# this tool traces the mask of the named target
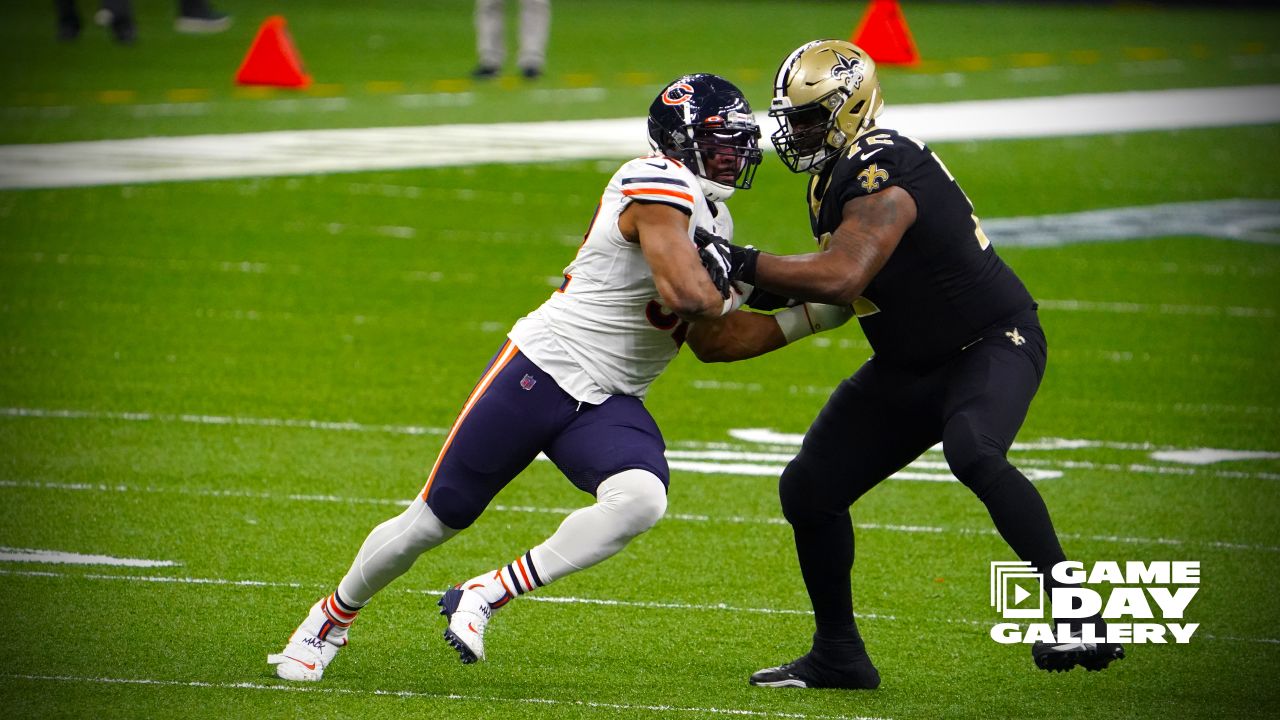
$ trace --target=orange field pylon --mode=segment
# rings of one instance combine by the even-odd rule
[[[869,54],[878,63],[887,64],[916,65],[921,60],[898,0],[871,0],[870,4],[853,34],[851,41]]]
[[[268,17],[261,26],[236,75],[236,83],[243,85],[265,85],[300,88],[305,88],[311,84],[311,77],[304,72],[301,59],[287,30],[284,16]]]

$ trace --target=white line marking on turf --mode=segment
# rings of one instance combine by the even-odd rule
[[[1247,317],[1270,318],[1276,317],[1273,309],[1232,306],[1202,306],[1121,302],[1109,302],[1074,300],[1060,300],[1046,299],[1037,301],[1041,309],[1059,311],[1097,312],[1116,314],[1150,314],[1216,317]]]
[[[0,416],[77,419],[172,422],[206,425],[260,426],[360,432],[377,432],[406,435],[444,435],[448,429],[416,426],[365,424],[350,421],[340,422],[303,419],[261,418],[192,414],[168,414],[164,413],[56,410],[32,408],[11,408],[0,408]]]
[[[259,499],[346,504],[368,504],[407,507],[411,501],[404,500],[297,494],[278,495],[256,491],[145,487],[117,485],[0,480],[0,488],[129,493],[166,493],[206,497],[238,497]],[[1280,552],[1280,547],[1222,541],[1134,537],[1115,535],[1094,535],[1062,533],[1061,538],[1089,541],[1140,545],[1181,546],[1240,551]],[[855,529],[916,534],[950,534],[998,536],[997,530],[989,528],[959,528],[881,523],[855,522]],[[686,513],[667,513],[665,520],[686,522],[773,525],[787,525],[785,519],[778,517],[717,516]],[[578,508],[496,505],[489,506],[488,511],[536,514],[567,515]]]
[[[1027,247],[1054,247],[1083,242],[1111,242],[1164,237],[1203,236],[1274,245],[1280,243],[1280,201],[1233,199],[1227,200],[1173,203],[1047,215],[983,219],[983,230],[996,246]]]
[[[383,424],[369,424],[352,421],[329,421],[301,418],[266,418],[178,413],[98,411],[17,407],[0,407],[0,416],[64,419],[117,420],[136,422],[175,422],[205,425],[260,426],[359,432],[377,432],[406,435],[445,435],[448,428]],[[1095,448],[1163,453],[1195,452],[1196,465],[1207,464],[1203,458],[1214,457],[1214,462],[1247,459],[1270,459],[1279,453],[1206,448],[1182,448],[1150,444],[1059,438],[1043,438],[1034,441],[1014,442],[1012,451],[1065,450]],[[735,428],[727,431],[730,437],[755,444],[778,446],[775,453],[755,454],[727,444],[711,442],[683,443],[686,447],[708,448],[707,450],[671,451],[668,456],[677,459],[728,459],[714,448],[731,451],[734,459],[789,460],[791,455],[783,455],[788,448],[800,446],[803,434],[780,432],[765,428]],[[1075,466],[1085,468],[1112,469],[1122,466],[1082,463]],[[922,462],[918,467],[941,469],[941,465]],[[1136,472],[1152,471],[1141,466],[1123,466]],[[1271,408],[1244,408],[1249,413],[1271,410]],[[942,452],[940,443],[929,450],[936,453]],[[1208,411],[1210,406],[1195,406],[1197,410]]]
[[[521,597],[523,601],[557,604],[572,604],[643,609],[743,613],[770,615],[807,616],[812,614],[810,609],[762,608],[735,606],[724,603],[703,604],[651,601],[640,601],[527,594]],[[242,587],[270,587],[313,588],[326,593],[333,586],[320,583],[288,583],[248,580],[230,580],[215,578],[171,578],[159,576],[80,574],[61,572],[13,571],[0,569],[0,576],[38,577],[60,579],[84,579],[104,581],[120,581]],[[902,618],[893,614],[866,612],[856,612],[858,619],[894,621],[935,622],[988,628],[993,622],[972,619],[928,617],[922,618]],[[1227,641],[1269,644],[1280,644],[1280,639],[1260,637],[1256,638],[1205,634],[1197,634],[1202,638]],[[393,592],[440,597],[444,591],[412,588],[396,588]]]
[[[1199,448],[1188,450],[1173,450],[1159,451],[1152,453],[1153,459],[1164,460],[1197,465],[1211,464],[1223,461],[1238,460],[1273,459],[1280,458],[1280,452],[1246,451],[1225,450],[1205,448]]]
[[[518,163],[635,156],[647,153],[643,117],[603,120],[532,122],[268,132],[1,146],[0,151],[0,188],[60,187],[162,181],[340,172],[501,163]],[[1075,95],[915,105],[889,105],[881,124],[930,141],[1041,137],[1272,123],[1280,121],[1280,85]],[[317,109],[337,109],[345,98],[307,100]],[[764,111],[757,115],[766,140],[776,125]],[[271,101],[290,111],[299,109],[301,100]]]
[[[727,708],[619,703],[583,700],[564,700],[545,698],[487,696],[429,692],[413,690],[364,690],[300,684],[267,684],[251,682],[228,683],[137,678],[120,678],[55,675],[7,674],[0,677],[34,681],[198,688],[221,690],[246,690],[324,694],[352,696],[379,696],[490,703],[507,703],[521,705],[564,706],[613,711],[622,710],[661,713],[687,713],[744,717],[783,718],[798,720],[890,720],[871,716],[822,715]]]
[[[0,562],[20,562],[81,565],[101,565],[131,567],[161,567],[176,566],[181,564],[172,561],[114,557],[105,555],[94,555],[43,549],[0,547]]]
[[[123,580],[155,583],[255,587],[304,588],[302,584],[298,583],[246,580],[234,580],[215,578],[174,577],[156,576],[107,575],[98,573],[76,574],[53,571],[17,571],[0,569],[0,576],[40,577],[51,578],[81,578],[93,580]]]

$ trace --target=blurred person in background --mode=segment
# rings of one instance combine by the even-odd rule
[[[178,0],[175,30],[181,33],[197,34],[222,32],[230,27],[232,21],[229,16],[214,9],[207,0]],[[102,0],[94,17],[95,23],[109,29],[117,43],[129,45],[137,41],[136,23],[131,0]],[[57,38],[61,41],[67,42],[77,39],[83,26],[75,0],[53,0],[58,19]]]
[[[550,0],[519,0],[518,47],[517,65],[523,78],[533,80],[541,76],[544,70],[550,25]],[[476,0],[474,19],[475,23],[478,64],[472,76],[479,79],[492,79],[499,75],[506,58],[505,19],[505,0]]]

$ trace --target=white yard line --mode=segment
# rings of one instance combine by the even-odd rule
[[[397,507],[407,507],[409,500],[301,494],[275,494],[257,491],[222,490],[181,487],[170,488],[113,484],[62,483],[7,479],[0,481],[0,488],[84,492],[166,494],[219,498],[247,498],[277,501],[383,505]],[[1280,553],[1280,546],[1274,546],[1215,540],[1198,540],[1175,538],[1061,533],[1060,538],[1094,542],[1272,553]],[[931,535],[947,534],[971,536],[976,535],[999,536],[993,528],[960,528],[882,523],[857,522],[853,525],[858,530]],[[719,516],[686,513],[669,513],[664,516],[665,521],[767,525],[787,525],[782,517]],[[497,504],[488,507],[487,511],[565,516],[578,508],[517,506]]]
[[[735,606],[723,603],[706,604],[652,601],[636,601],[537,594],[529,594],[521,597],[521,602],[532,602],[657,610],[741,613],[767,615],[808,616],[812,614],[810,609]],[[254,580],[126,575],[86,574],[52,571],[19,571],[0,569],[0,576],[31,577],[59,579],[179,584],[254,588],[273,587],[311,589],[327,592],[333,587],[322,583],[290,583]],[[856,612],[857,619],[884,621],[933,622],[987,628],[998,619],[986,620],[940,617],[903,617],[886,613]],[[1197,633],[1196,637],[1223,641],[1266,644],[1280,644],[1278,638],[1229,636]],[[444,591],[413,588],[398,588],[390,592],[440,597]]]
[[[342,172],[501,163],[521,163],[628,157],[647,153],[644,118],[269,132],[0,146],[0,188],[32,188]],[[1045,137],[1273,123],[1280,122],[1280,85],[1077,95],[917,105],[888,105],[881,124],[928,141]],[[761,112],[759,118],[766,139],[774,122]]]
[[[1272,481],[1280,481],[1280,473],[1261,471],[1246,472],[1210,470],[1206,466],[1215,462],[1276,459],[1277,453],[1268,451],[1198,448],[1159,447],[1153,445],[1075,439],[1047,438],[1013,445],[1014,452],[1099,448],[1146,452],[1153,459],[1184,464],[1180,466],[1109,463],[1020,457],[1018,464],[1025,466],[1024,472],[1033,482],[1063,478],[1063,469],[1079,469],[1145,475],[1212,477]],[[372,432],[405,435],[444,435],[444,428],[290,418],[262,418],[180,413],[121,412],[9,407],[0,409],[0,416],[65,419],[112,420],[134,422],[187,423],[198,425],[276,427],[348,432]],[[700,443],[689,449],[668,451],[669,465],[674,470],[693,473],[769,477],[779,476],[790,457],[789,448],[798,446],[803,436],[795,433],[781,433],[768,429],[729,429],[729,436],[745,442],[778,446],[782,452],[755,452],[739,446],[722,446],[718,443]],[[894,481],[956,482],[945,464],[925,456],[891,477]],[[935,454],[942,449],[938,446],[932,449]]]
[[[217,690],[243,690],[349,696],[439,700],[455,702],[500,703],[522,706],[560,706],[592,709],[609,712],[624,711],[766,718],[786,718],[796,720],[889,720],[870,716],[824,715],[711,707],[699,707],[621,703],[586,700],[562,700],[550,698],[485,696],[442,692],[437,693],[413,690],[365,690],[319,686],[315,684],[269,684],[250,682],[235,683],[137,678],[94,677],[86,676],[18,674],[6,674],[0,676],[9,679],[46,682],[193,688]]]
[[[201,425],[219,425],[277,427],[357,432],[371,432],[404,435],[442,435],[448,432],[446,428],[394,425],[365,424],[347,421],[341,422],[301,419],[261,418],[224,416],[200,414],[170,414],[162,413],[91,411],[10,407],[0,409],[0,416],[20,417],[105,420],[115,420],[137,422],[186,423]]]
[[[90,565],[102,565],[126,567],[139,567],[143,568],[175,566],[181,564],[172,561],[114,557],[105,555],[74,553],[44,549],[0,547],[0,562],[21,562],[55,564]]]

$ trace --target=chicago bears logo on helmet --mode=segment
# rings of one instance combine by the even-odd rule
[[[724,201],[737,189],[749,188],[762,154],[758,145],[760,131],[746,99],[738,88],[726,80],[713,74],[695,73],[676,78],[663,87],[649,106],[648,133],[650,146],[656,153],[684,164],[697,178],[704,195],[712,201]]]
[[[687,83],[681,82],[677,82],[668,87],[662,95],[663,104],[675,106],[689,102],[695,92],[692,86]]]

